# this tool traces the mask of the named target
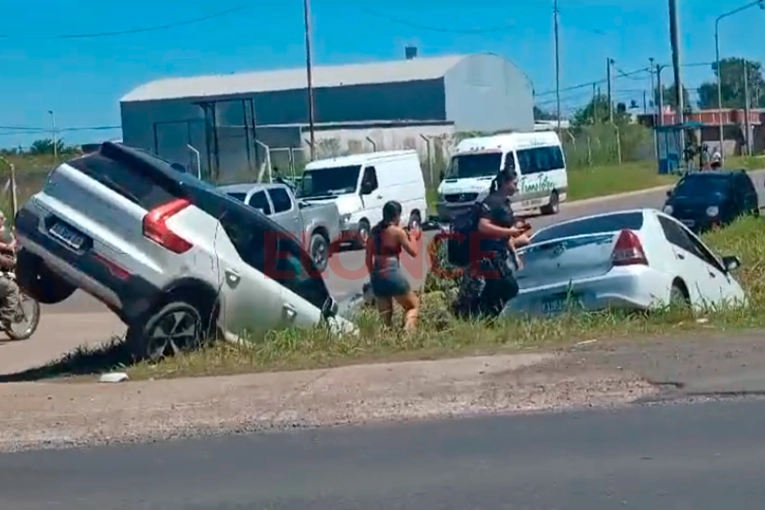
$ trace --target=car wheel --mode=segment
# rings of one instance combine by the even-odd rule
[[[329,253],[329,244],[326,238],[320,233],[314,233],[311,238],[310,245],[310,254],[315,267],[319,271],[323,271],[328,267]]]
[[[359,247],[365,247],[368,239],[371,228],[369,222],[365,219],[361,219],[358,226],[357,237],[356,241]]]
[[[201,311],[195,306],[190,303],[179,300],[160,305],[149,312],[141,319],[129,326],[126,337],[126,344],[133,359],[137,361],[146,360],[156,362],[167,356],[171,356],[199,348],[203,343],[206,333]]]
[[[75,292],[76,287],[65,280],[49,269],[40,257],[23,248],[17,253],[16,262],[16,275],[17,283],[24,293],[39,303],[51,305],[59,303],[70,297]]]
[[[681,309],[690,307],[690,299],[686,288],[682,281],[677,280],[673,282],[670,292],[669,306],[673,308],[681,308]]]
[[[549,204],[541,207],[542,214],[547,215],[554,215],[559,213],[559,206],[560,208],[559,200],[559,196],[558,192],[554,190],[551,194]]]

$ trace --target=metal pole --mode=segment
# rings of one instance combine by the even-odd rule
[[[656,85],[658,92],[658,121],[657,125],[663,125],[663,111],[664,107],[663,96],[663,87],[661,78],[661,74],[663,67],[657,63],[656,70]]]
[[[561,129],[561,110],[560,87],[560,57],[559,34],[559,19],[558,0],[554,0],[554,35],[555,57],[555,69],[556,91],[556,106],[557,128],[558,134],[560,137]]]
[[[612,74],[611,70],[613,62],[614,62],[611,58],[607,58],[607,90],[608,106],[609,122],[614,123],[614,115],[612,97]]]
[[[677,4],[677,0],[669,0],[670,33],[672,53],[672,59],[675,87],[675,101],[677,113],[677,124],[684,124],[684,108],[683,87],[681,73],[681,50],[679,38],[680,28],[679,14]]]
[[[743,72],[744,98],[744,105],[745,125],[746,135],[745,133],[746,153],[749,157],[752,155],[750,139],[751,135],[751,129],[749,115],[750,110],[749,87],[748,66],[748,62],[744,59],[742,59]]]
[[[51,110],[47,110],[51,118],[51,129],[52,133],[53,149],[54,163],[57,163],[58,157],[58,151],[57,142],[58,144],[57,136],[57,132],[55,116],[54,112]]]
[[[717,95],[718,117],[718,132],[719,150],[723,164],[725,157],[724,144],[724,131],[722,99],[722,91],[721,80],[722,76],[721,69],[719,36],[719,23],[724,16],[725,15],[718,17],[715,22],[715,43],[716,59],[717,81]]]
[[[315,123],[314,110],[314,97],[312,73],[313,71],[312,66],[311,25],[310,0],[303,0],[305,35],[306,63],[308,106],[309,135],[310,141],[310,156],[311,160],[315,160],[315,132],[314,127]]]
[[[654,73],[654,58],[649,58],[650,87],[651,92],[650,93],[651,110],[653,115],[652,123],[654,127],[656,125],[657,93],[655,86]]]

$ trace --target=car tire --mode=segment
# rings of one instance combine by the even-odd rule
[[[125,343],[129,353],[134,361],[144,361],[157,362],[166,357],[197,349],[203,345],[207,332],[203,318],[205,313],[192,303],[182,300],[173,300],[156,306],[128,327]]]
[[[329,242],[323,234],[319,232],[316,232],[312,235],[309,247],[309,252],[315,267],[318,271],[323,271],[327,269],[329,258]]]
[[[27,250],[23,248],[16,255],[16,281],[20,288],[30,297],[40,303],[50,305],[57,304],[69,298],[77,288],[49,269],[41,258]]]
[[[681,281],[676,279],[672,284],[670,291],[669,302],[670,307],[677,309],[685,309],[690,307],[690,298],[684,283]]]
[[[360,248],[365,248],[371,229],[369,222],[365,218],[359,221],[357,233],[356,240],[355,244]]]
[[[547,215],[553,215],[558,214],[560,209],[559,196],[558,192],[555,190],[553,190],[550,196],[549,204],[545,205],[540,208],[542,214]]]

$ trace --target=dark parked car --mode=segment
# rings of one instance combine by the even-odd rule
[[[673,190],[667,192],[667,200],[664,207],[664,212],[678,219],[695,232],[703,232],[713,227],[726,225],[742,215],[749,214],[759,215],[759,207],[758,196],[754,183],[745,170],[733,170],[731,171],[706,171],[688,174],[679,181]]]

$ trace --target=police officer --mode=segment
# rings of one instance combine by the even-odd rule
[[[461,280],[457,296],[453,305],[454,314],[461,317],[477,315],[496,317],[502,310],[506,302],[516,296],[519,290],[513,269],[520,269],[521,262],[514,249],[528,243],[527,233],[530,228],[526,222],[516,222],[512,209],[510,199],[517,189],[517,177],[513,169],[503,169],[493,180],[490,193],[478,208],[477,235],[475,241],[471,238],[471,261]]]

